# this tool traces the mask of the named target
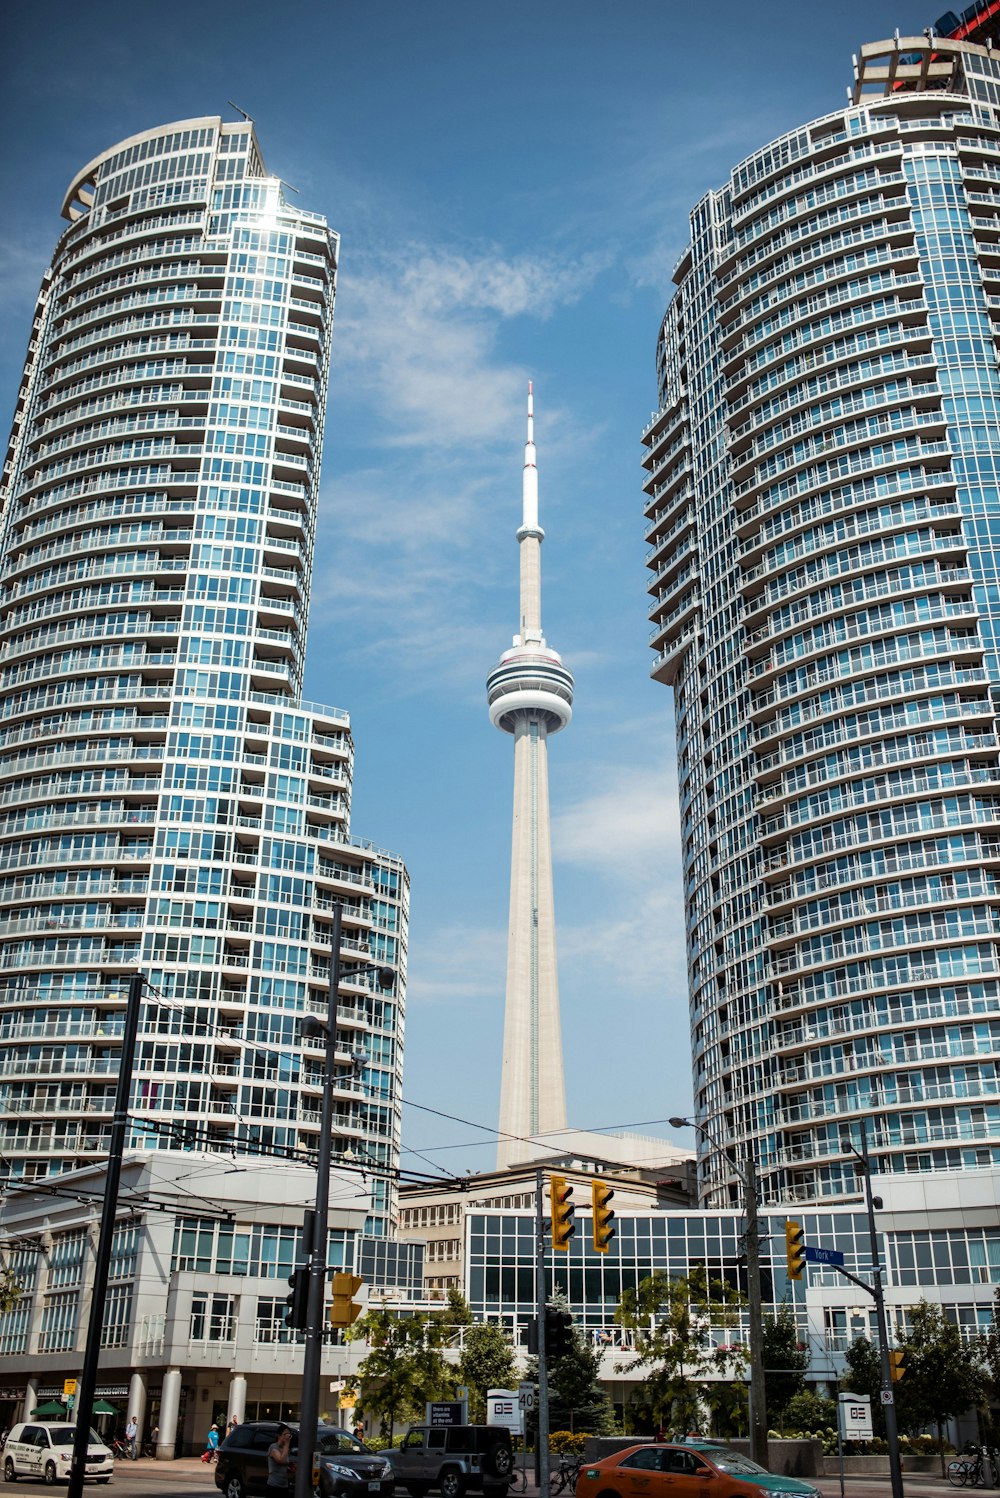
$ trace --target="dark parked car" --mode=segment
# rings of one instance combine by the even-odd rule
[[[317,1431],[316,1458],[319,1474],[319,1491],[323,1498],[391,1498],[395,1485],[393,1469],[382,1455],[369,1450],[349,1432],[336,1427],[320,1425]],[[227,1498],[246,1498],[267,1493],[267,1453],[276,1438],[279,1427],[278,1421],[246,1422],[236,1427],[220,1446],[215,1467],[215,1484]],[[293,1424],[289,1476],[290,1489],[294,1484],[295,1461],[298,1439],[298,1427]]]

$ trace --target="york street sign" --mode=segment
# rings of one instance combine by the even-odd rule
[[[844,1254],[840,1251],[807,1245],[804,1245],[804,1255],[806,1262],[833,1265],[843,1267],[844,1261]]]

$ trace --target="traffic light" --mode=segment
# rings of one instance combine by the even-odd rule
[[[292,1291],[286,1298],[287,1309],[284,1318],[286,1326],[292,1329],[306,1330],[308,1322],[308,1300],[310,1269],[304,1265],[294,1270],[288,1281]]]
[[[616,1236],[616,1229],[612,1224],[616,1215],[609,1205],[614,1196],[614,1191],[605,1183],[596,1179],[592,1184],[593,1234],[593,1248],[600,1253],[607,1253],[610,1242]]]
[[[552,1305],[545,1305],[545,1354],[547,1362],[563,1357],[573,1348],[572,1317],[570,1313]]]
[[[360,1315],[363,1309],[360,1303],[354,1301],[354,1297],[364,1282],[362,1278],[345,1272],[335,1272],[332,1279],[332,1303],[330,1315],[330,1322],[333,1327],[345,1328],[351,1325]]]
[[[804,1230],[800,1223],[790,1220],[786,1220],[785,1229],[787,1269],[788,1277],[793,1280],[801,1279],[805,1262]]]
[[[538,1317],[532,1317],[526,1324],[522,1337],[522,1343],[526,1348],[529,1355],[538,1356]]]
[[[576,1230],[574,1222],[575,1208],[573,1201],[573,1188],[563,1177],[551,1175],[550,1182],[551,1220],[552,1246],[554,1250],[568,1252],[569,1243]]]
[[[901,1350],[890,1350],[889,1355],[891,1382],[896,1383],[902,1382],[906,1374],[908,1362],[908,1351]]]

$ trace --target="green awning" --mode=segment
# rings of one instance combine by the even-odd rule
[[[94,1415],[118,1414],[119,1412],[117,1408],[106,1401],[98,1399],[94,1403],[92,1409]]]
[[[37,1407],[32,1411],[31,1418],[66,1415],[66,1406],[62,1403],[55,1400],[51,1400]]]

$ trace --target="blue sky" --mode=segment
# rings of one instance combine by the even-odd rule
[[[78,167],[125,136],[168,121],[213,113],[235,119],[229,99],[254,116],[266,163],[343,234],[306,695],[351,710],[358,749],[352,830],[404,855],[413,878],[404,1110],[404,1165],[418,1172],[490,1168],[499,1092],[512,777],[512,742],[488,725],[483,680],[517,625],[517,527],[526,381],[535,380],[543,549],[543,626],[578,681],[574,723],[552,743],[550,763],[561,989],[570,1123],[579,1128],[623,1127],[671,1138],[664,1119],[691,1106],[671,693],[649,679],[639,434],[655,405],[654,343],[692,204],[742,157],[777,134],[841,106],[861,42],[920,31],[945,5],[845,0],[829,5],[679,5],[670,0],[505,0],[294,0],[226,6],[54,0],[47,7],[6,7],[0,102],[4,147],[0,170],[0,399],[6,420],[14,402],[35,292],[59,231],[62,193]]]

